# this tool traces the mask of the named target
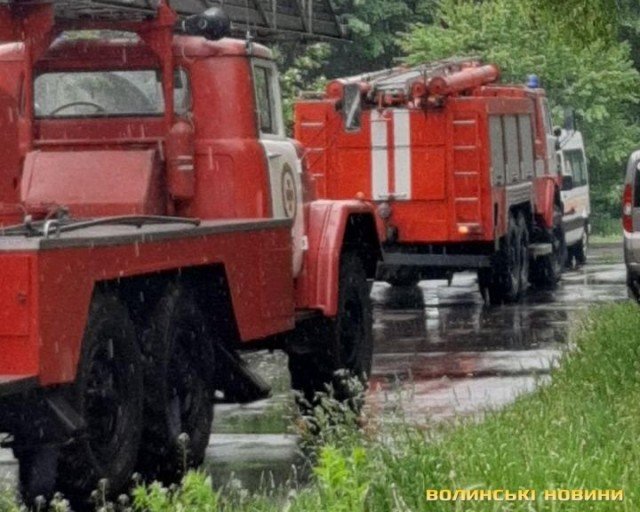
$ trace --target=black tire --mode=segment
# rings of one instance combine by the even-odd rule
[[[520,242],[520,280],[519,299],[525,293],[529,285],[530,275],[530,257],[529,248],[530,238],[528,224],[526,216],[520,211],[517,218],[517,224],[519,232]]]
[[[420,280],[412,269],[408,268],[400,268],[385,277],[386,282],[395,287],[412,287],[417,286]]]
[[[588,225],[585,225],[583,234],[582,239],[578,242],[574,248],[573,252],[573,256],[575,260],[577,266],[582,266],[587,263],[588,253],[589,236],[588,231]]]
[[[289,351],[289,369],[291,374],[292,388],[300,393],[309,404],[317,403],[317,393],[326,392],[329,385],[333,387],[335,398],[348,403],[356,412],[360,409],[363,399],[361,391],[366,388],[367,381],[371,372],[373,352],[372,317],[367,278],[361,261],[355,254],[347,253],[342,255],[340,268],[338,313],[335,319],[315,319],[300,327],[298,334],[310,341],[304,345],[310,348],[306,351]],[[358,391],[348,383],[353,378],[359,379],[362,386]]]
[[[500,305],[507,302],[514,302],[518,300],[521,294],[522,252],[522,242],[523,232],[514,216],[510,213],[508,221],[507,232],[500,242],[499,251],[493,256],[491,271],[483,269],[479,273],[479,281],[481,292],[489,301],[493,305]]]
[[[115,295],[97,292],[92,301],[75,383],[70,392],[70,401],[87,423],[86,434],[73,440],[56,453],[58,468],[53,490],[62,492],[76,507],[81,508],[88,500],[90,492],[97,488],[101,479],[108,480],[107,497],[112,499],[126,489],[136,464],[142,429],[143,386],[141,358],[134,326],[126,308]],[[29,493],[45,491],[27,479],[35,477],[48,467],[52,468],[54,453],[47,449],[38,451],[36,458],[31,460],[31,466],[20,468],[21,486]]]
[[[640,302],[640,295],[639,290],[640,288],[638,284],[638,277],[628,274],[627,277],[627,286],[628,298],[637,302]]]
[[[42,497],[48,500],[52,497],[56,489],[57,481],[58,466],[60,451],[58,447],[48,446],[49,447],[23,448],[14,448],[14,454],[19,462],[19,473],[20,493],[25,503],[29,506],[35,504],[36,498]]]
[[[562,272],[565,267],[568,256],[568,252],[562,223],[563,209],[561,205],[556,204],[554,208],[554,220],[553,228],[547,233],[547,237],[552,245],[552,253],[548,255],[537,258],[532,266],[531,279],[532,284],[539,287],[555,287],[560,280]]]
[[[172,284],[157,305],[150,319],[149,328],[144,338],[143,347],[145,383],[146,390],[144,408],[144,433],[140,453],[139,471],[148,480],[157,479],[167,483],[177,482],[186,470],[200,466],[203,462],[210,437],[213,418],[214,393],[206,376],[205,360],[202,356],[203,350],[211,341],[203,314],[189,291],[181,286]]]

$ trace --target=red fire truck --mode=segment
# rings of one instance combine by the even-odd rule
[[[270,392],[241,362],[239,350],[286,349],[293,386],[309,398],[328,383],[339,385],[336,375],[362,377],[370,371],[372,355],[371,324],[367,277],[373,277],[381,252],[373,208],[362,200],[317,200],[311,187],[301,145],[284,135],[277,70],[270,50],[250,40],[223,38],[230,29],[245,31],[245,20],[257,35],[296,33],[309,37],[341,37],[338,21],[324,2],[308,2],[304,14],[294,10],[295,1],[266,13],[258,3],[224,2],[229,16],[217,8],[202,13],[210,1],[149,2],[145,0],[45,1],[1,0],[0,4],[0,114],[3,138],[0,154],[0,431],[20,462],[20,481],[27,498],[59,490],[78,503],[104,478],[111,496],[122,491],[134,469],[151,478],[173,479],[182,472],[181,434],[188,434],[188,465],[201,463],[209,437],[214,399],[249,402]],[[347,386],[337,389],[338,398],[350,399]]]
[[[384,263],[379,266],[378,278],[399,285],[411,285],[422,279],[450,277],[454,271],[478,269],[480,288],[492,303],[517,300],[529,284],[552,285],[559,279],[566,253],[562,222],[561,180],[556,169],[556,141],[544,92],[534,83],[524,86],[498,84],[499,69],[472,59],[459,59],[428,64],[412,68],[399,68],[332,81],[323,94],[303,97],[296,104],[295,135],[307,149],[307,161],[319,196],[336,199],[364,199],[377,205],[378,219],[385,226]]]

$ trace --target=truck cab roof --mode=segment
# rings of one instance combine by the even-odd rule
[[[84,39],[68,38],[63,35],[54,42],[37,65],[38,70],[104,69],[125,69],[158,67],[160,63],[158,58],[145,43],[136,38],[98,38]],[[173,47],[173,55],[177,58],[235,57],[250,56],[271,60],[272,52],[262,45],[252,43],[250,49],[245,41],[229,38],[213,41],[207,40],[202,36],[174,36]]]

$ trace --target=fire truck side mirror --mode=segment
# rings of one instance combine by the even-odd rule
[[[554,136],[559,137],[562,135],[562,128],[557,126],[553,128],[553,132]]]

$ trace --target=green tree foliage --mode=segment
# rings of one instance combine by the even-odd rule
[[[321,91],[327,81],[324,69],[331,50],[328,44],[320,43],[305,47],[301,45],[287,46],[281,46],[279,50],[280,60],[289,59],[291,64],[283,66],[284,70],[281,74],[280,80],[282,91],[284,115],[288,132],[292,131],[294,101],[305,91]]]
[[[585,134],[592,175],[603,190],[620,179],[620,170],[629,153],[640,141],[640,124],[638,120],[638,104],[640,100],[640,76],[632,60],[630,43],[620,40],[632,31],[637,35],[640,24],[635,2],[607,0],[557,2],[553,0],[489,0],[482,2],[467,0],[441,0],[433,24],[416,24],[402,39],[409,63],[416,63],[459,55],[476,55],[501,66],[504,81],[522,82],[529,73],[539,74],[553,106],[557,123],[561,123],[564,107],[575,108],[581,129]]]
[[[317,88],[324,78],[337,78],[390,67],[398,63],[402,56],[398,33],[408,30],[411,24],[418,21],[429,22],[439,0],[334,0],[336,10],[348,28],[351,42],[324,43],[309,45],[297,42],[281,43],[278,48],[283,68],[287,70],[283,89],[285,93]]]
[[[290,128],[293,101],[302,91],[321,91],[327,80],[386,68],[398,64],[402,57],[398,33],[408,30],[411,24],[419,21],[428,22],[432,19],[431,13],[435,12],[438,0],[334,0],[336,11],[348,27],[351,42],[319,43],[309,45],[302,42],[285,42],[278,45],[277,49],[281,66],[285,117]]]
[[[331,57],[327,63],[327,75],[331,77],[346,76],[386,68],[398,63],[401,54],[398,33],[406,30],[410,24],[419,21],[429,22],[431,13],[435,11],[437,0],[335,0],[336,10],[342,13],[350,31],[353,44],[338,44],[333,46]]]

